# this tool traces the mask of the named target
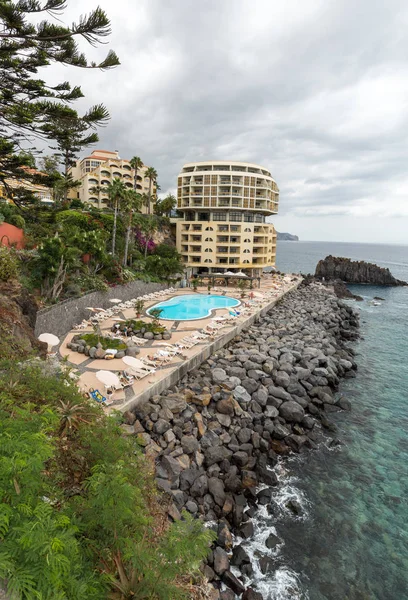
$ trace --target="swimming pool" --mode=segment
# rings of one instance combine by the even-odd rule
[[[193,320],[208,317],[214,309],[225,308],[230,308],[240,305],[239,300],[227,296],[213,295],[189,294],[187,295],[177,296],[165,301],[156,304],[147,310],[147,315],[154,308],[158,308],[162,310],[160,319],[181,321],[186,320]]]

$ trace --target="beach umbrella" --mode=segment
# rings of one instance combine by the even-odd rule
[[[233,276],[236,274],[231,271],[227,271],[222,275],[229,276]]]
[[[109,302],[114,303],[120,303],[121,301],[121,299],[115,298],[111,299],[110,298]]]
[[[122,358],[123,362],[130,367],[136,369],[141,369],[147,371],[151,370],[151,368],[139,359],[130,356],[126,356]]]
[[[247,278],[248,276],[244,273],[241,271],[238,272],[234,274],[238,277],[243,277]]]
[[[96,378],[107,387],[111,386],[115,386],[119,384],[120,382],[119,377],[114,373],[110,371],[105,370],[101,370],[96,372]]]
[[[48,344],[49,349],[53,347],[58,345],[60,343],[60,339],[56,336],[54,334],[46,333],[42,333],[38,338],[39,340]]]

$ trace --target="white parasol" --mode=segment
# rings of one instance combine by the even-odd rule
[[[226,276],[233,276],[236,274],[231,271],[227,271],[223,274]]]
[[[60,339],[56,336],[54,334],[46,333],[42,333],[38,338],[39,340],[48,344],[49,349],[53,347],[58,345],[60,343]]]
[[[101,370],[96,372],[96,378],[107,387],[111,386],[115,386],[119,384],[120,382],[119,377],[114,373],[110,371],[105,370]]]
[[[238,277],[243,277],[247,278],[248,276],[244,273],[241,271],[238,272],[234,274]]]
[[[151,368],[139,359],[130,356],[126,356],[122,358],[122,359],[124,363],[132,368],[141,370],[149,371],[152,369]]]
[[[111,299],[110,298],[109,302],[114,303],[118,303],[122,302],[121,299],[115,298]]]

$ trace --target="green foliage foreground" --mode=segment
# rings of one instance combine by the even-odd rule
[[[132,437],[123,438],[117,419],[104,416],[100,407],[91,405],[65,377],[49,377],[38,367],[1,363],[0,372],[0,586],[6,587],[11,600],[55,600],[148,599],[167,600],[185,597],[182,588],[177,583],[178,578],[193,572],[206,554],[211,535],[199,522],[186,515],[183,520],[169,526],[157,500],[150,466]]]

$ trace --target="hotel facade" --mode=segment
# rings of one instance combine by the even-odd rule
[[[135,171],[131,166],[130,161],[125,159],[121,159],[117,151],[95,150],[90,155],[78,161],[69,171],[73,179],[81,182],[80,186],[71,190],[69,194],[69,198],[77,198],[86,203],[91,204],[100,208],[107,206],[108,199],[107,186],[116,178],[122,179],[128,188],[133,188]],[[136,190],[141,194],[148,194],[150,181],[145,175],[148,168],[145,165],[138,170],[137,177]],[[140,212],[147,212],[147,207],[143,206]],[[153,182],[153,194],[155,194],[155,186]]]
[[[259,276],[264,268],[275,265],[276,253],[276,233],[273,225],[266,222],[266,218],[277,213],[279,200],[279,189],[270,172],[263,167],[252,163],[223,161],[186,163],[178,176],[177,206],[180,216],[176,225],[177,248],[181,255],[188,276],[207,272],[212,273],[229,271],[236,272],[242,270],[249,275]]]

